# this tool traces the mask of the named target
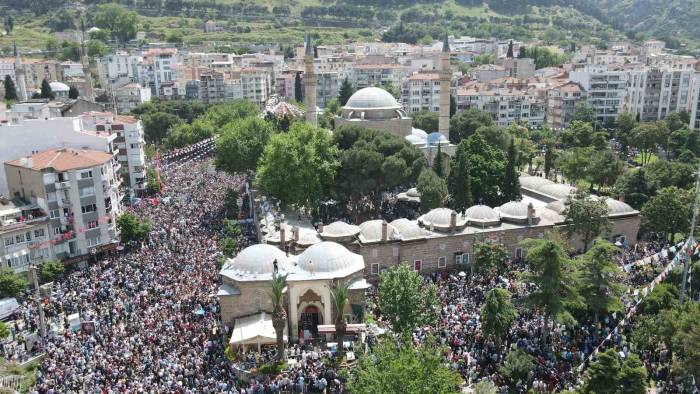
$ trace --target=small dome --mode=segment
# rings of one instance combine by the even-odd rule
[[[299,239],[295,241],[297,245],[304,247],[316,244],[322,242],[322,240],[317,232],[312,229],[300,228],[299,231]]]
[[[67,92],[70,90],[69,86],[63,83],[59,82],[50,82],[49,84],[51,88],[51,89],[54,93],[61,92]]]
[[[361,256],[351,252],[343,246],[334,242],[321,242],[311,246],[298,256],[298,266],[308,273],[331,274],[337,275],[333,277],[343,277],[364,269],[364,260]]]
[[[621,201],[609,198],[608,197],[605,201],[608,208],[608,212],[610,216],[629,215],[638,213],[638,211],[633,208],[629,205]]]
[[[233,270],[257,274],[272,274],[274,270],[274,260],[277,260],[279,269],[288,264],[287,258],[284,252],[274,246],[266,244],[256,244],[243,249],[232,261],[227,268]]]
[[[559,214],[563,214],[564,210],[566,209],[566,205],[564,201],[562,200],[557,200],[547,204],[545,207]]]
[[[438,132],[433,132],[427,135],[427,144],[433,146],[448,144],[449,144],[449,142],[445,136]]]
[[[451,220],[454,212],[456,215],[456,227],[464,227],[467,222],[463,216],[448,208],[436,208],[421,216],[418,220],[424,227],[439,230],[451,230]]]
[[[523,175],[519,177],[519,182],[522,187],[533,190],[537,191],[542,187],[546,185],[554,184],[554,182],[544,178],[536,176]]]
[[[323,227],[323,231],[320,233],[321,237],[326,238],[331,238],[335,239],[340,238],[353,237],[360,233],[360,227],[353,225],[341,221],[337,221]]]
[[[524,220],[522,219],[527,219],[528,211],[528,204],[520,201],[512,201],[504,204],[494,209],[502,218],[517,219]]]
[[[394,220],[390,223],[393,227],[397,229],[400,235],[401,240],[411,240],[425,238],[429,234],[427,231],[420,227],[418,221],[413,221],[403,218]]]
[[[417,190],[416,188],[410,188],[410,189],[404,192],[398,193],[397,198],[399,201],[420,202],[420,194]]]
[[[384,221],[382,220],[372,220],[361,223],[359,226],[361,230],[359,238],[361,242],[366,243],[374,242],[378,242],[382,241],[382,228]],[[387,223],[387,236],[386,240],[395,240],[399,238],[399,233],[397,229],[393,226]]]
[[[426,140],[428,135],[424,130],[416,128],[412,128],[412,130],[411,135],[415,135],[419,137],[424,140]]]
[[[413,145],[424,145],[426,144],[426,140],[417,135],[413,134],[411,134],[407,136],[406,135],[405,140],[408,142]]]
[[[478,205],[470,207],[466,210],[465,215],[468,222],[473,224],[482,225],[494,225],[500,223],[500,217],[498,213],[490,207],[483,205]]]
[[[552,184],[541,186],[538,191],[552,197],[559,199],[565,199],[573,192],[577,189],[569,185],[552,183]]]
[[[359,90],[351,96],[344,107],[346,109],[360,110],[367,109],[401,109],[402,107],[390,93],[383,89],[375,87],[368,87]]]

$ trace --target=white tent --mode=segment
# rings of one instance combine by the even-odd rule
[[[236,319],[234,327],[229,344],[236,346],[241,346],[245,348],[251,345],[257,345],[259,351],[261,345],[276,344],[276,334],[273,325],[271,316],[264,312],[244,318]],[[287,342],[287,336],[283,334],[283,340]],[[287,331],[285,327],[285,333]]]

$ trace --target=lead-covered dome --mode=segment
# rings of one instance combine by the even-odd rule
[[[390,93],[383,89],[375,87],[368,87],[359,90],[351,96],[344,107],[346,109],[358,110],[377,109],[401,109],[402,107]]]
[[[51,88],[52,92],[56,93],[63,92],[69,92],[70,88],[69,86],[61,82],[55,82],[50,82],[49,84]]]
[[[639,212],[626,203],[621,201],[609,198],[605,198],[605,202],[608,208],[608,212],[609,216],[618,216],[633,215]]]
[[[390,223],[393,227],[397,229],[400,235],[401,240],[405,241],[410,240],[421,239],[426,238],[429,233],[424,229],[419,226],[418,221],[414,221],[402,218],[394,220]]]
[[[463,216],[448,208],[436,208],[418,218],[418,220],[424,227],[436,230],[448,230],[452,229],[451,223],[453,215],[455,216],[455,228],[464,227],[467,222]]]
[[[298,266],[302,269],[309,275],[313,275],[320,278],[338,278],[347,276],[364,269],[364,261],[362,256],[351,252],[343,246],[337,243],[324,241],[311,246],[298,256]]]
[[[283,273],[288,271],[289,266],[288,260],[284,252],[273,246],[268,244],[256,244],[243,249],[236,257],[228,260],[222,270],[222,274],[228,272],[232,278],[239,280],[262,280],[269,279],[274,271],[274,262],[277,261],[278,271]]]
[[[465,215],[467,221],[471,224],[482,226],[486,226],[495,225],[500,223],[500,216],[496,211],[489,207],[485,205],[477,205],[471,207],[466,210]]]
[[[381,220],[372,220],[361,223],[359,226],[361,230],[359,238],[362,243],[370,243],[383,241],[382,236],[383,226],[386,225],[386,240],[395,240],[399,238],[399,232],[395,227]]]
[[[320,233],[320,236],[325,239],[331,239],[333,240],[347,238],[351,238],[359,234],[361,230],[358,226],[349,224],[341,221],[337,221],[327,225],[325,225]]]
[[[500,215],[502,220],[509,220],[515,222],[522,222],[527,221],[528,217],[528,213],[532,208],[533,212],[533,218],[534,216],[534,209],[532,206],[525,203],[521,201],[511,201],[493,209]]]

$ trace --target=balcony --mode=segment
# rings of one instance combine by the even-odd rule
[[[70,181],[65,181],[61,182],[55,182],[55,186],[57,190],[60,189],[68,189],[70,186]]]

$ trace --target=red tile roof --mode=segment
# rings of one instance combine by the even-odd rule
[[[22,158],[6,162],[7,164],[20,167],[27,167],[29,162],[22,159],[31,159],[32,163],[31,169],[38,171],[52,167],[56,171],[63,171],[93,167],[101,165],[109,161],[114,157],[110,154],[105,152],[93,150],[57,149],[52,149],[45,151],[36,153],[26,158]]]

